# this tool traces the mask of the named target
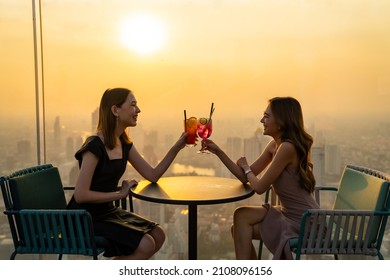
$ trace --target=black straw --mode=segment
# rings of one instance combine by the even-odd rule
[[[212,103],[211,106],[209,118],[210,120],[214,111],[214,103]]]

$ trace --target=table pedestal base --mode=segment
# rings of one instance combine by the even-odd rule
[[[192,260],[196,260],[197,258],[197,205],[192,204],[187,206],[189,211],[188,214],[188,259]]]

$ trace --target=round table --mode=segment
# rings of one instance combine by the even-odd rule
[[[224,178],[220,177],[200,176],[179,176],[175,177],[161,177],[157,183],[152,183],[146,180],[140,181],[137,186],[130,190],[130,195],[136,198],[147,201],[164,204],[188,205],[188,259],[197,259],[197,205],[207,205],[233,202],[245,199],[252,196],[255,192],[247,184],[243,184],[237,179]]]

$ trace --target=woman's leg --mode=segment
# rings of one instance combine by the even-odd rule
[[[142,238],[138,246],[135,251],[131,255],[125,256],[120,256],[114,257],[114,259],[119,260],[146,260],[151,258],[155,252],[156,245],[154,239],[149,234],[145,234]]]
[[[154,239],[155,243],[155,251],[154,253],[158,252],[164,243],[166,238],[165,234],[163,230],[160,226],[155,226],[149,233],[149,235]]]
[[[234,213],[233,222],[232,232],[234,241],[236,257],[238,259],[257,259],[256,252],[253,246],[252,240],[254,236],[254,231],[253,226],[263,220],[268,210],[262,206],[258,207],[243,206],[236,209]]]
[[[135,251],[131,255],[127,256],[120,256],[113,258],[120,260],[120,259],[125,260],[123,259],[130,260],[146,260],[151,258],[162,246],[165,240],[165,234],[161,227],[156,226],[148,233],[144,235]]]

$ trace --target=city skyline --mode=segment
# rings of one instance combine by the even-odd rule
[[[381,171],[389,172],[381,168],[389,166],[390,152],[389,143],[379,134],[372,134],[370,143],[379,149],[372,150],[361,143],[365,139],[357,139],[359,133],[351,134],[346,138],[356,138],[353,142],[343,137],[331,136],[338,141],[327,144],[327,135],[322,135],[323,131],[310,131],[314,136],[321,135],[320,145],[314,147],[313,158],[317,183],[321,185],[337,185],[344,164],[360,164],[376,168]],[[198,229],[199,249],[199,258],[204,259],[234,259],[233,245],[229,230],[234,208],[243,205],[255,205],[261,203],[263,197],[256,195],[250,199],[237,203],[214,206],[202,206],[199,210],[199,225]],[[156,255],[156,259],[187,259],[186,247],[187,237],[187,217],[188,213],[185,206],[166,206],[140,201],[135,201],[135,208],[138,213],[158,220],[166,231],[169,237],[163,249]],[[227,177],[234,177],[214,155],[200,155],[196,153],[198,147],[194,148],[185,148],[177,157],[164,176],[187,175],[205,175]],[[57,117],[48,128],[49,132],[47,136],[48,161],[58,167],[64,184],[67,185],[72,183],[71,174],[78,169],[77,162],[73,157],[73,153],[68,150],[69,136],[61,123],[61,118]],[[230,156],[237,156],[245,152],[249,156],[255,156],[270,139],[264,136],[249,138],[231,135],[224,139],[223,134],[216,139]],[[159,159],[175,139],[163,129],[159,131],[148,131],[138,128],[135,141],[138,149],[142,150],[151,143],[160,143],[154,146],[156,158]],[[14,145],[22,164],[29,164],[26,160],[34,148],[32,142],[24,140],[7,144],[7,150],[11,152]],[[1,252],[7,252],[9,246],[8,229],[4,220],[0,234],[0,247],[5,249]],[[130,166],[123,177],[142,179]],[[73,151],[81,145],[81,135],[75,135],[72,142]],[[333,204],[330,199],[324,199],[322,207],[329,207]],[[85,129],[91,129],[94,122],[91,114],[90,124]],[[212,169],[214,174],[203,174],[205,169]],[[388,247],[384,244],[384,255],[388,254]],[[221,125],[219,129],[225,132],[228,127]],[[265,258],[273,258],[265,250]],[[378,131],[379,124],[370,128]],[[327,171],[329,160],[333,163]],[[340,157],[333,158],[338,152]],[[383,140],[384,146],[380,146]],[[16,161],[18,157],[12,157]],[[321,171],[317,172],[320,167]]]
[[[328,162],[323,162],[318,164],[323,171],[327,170],[329,175],[339,175],[343,167],[342,164],[350,164],[365,163],[360,160],[352,161],[357,155],[364,157],[363,151],[370,153],[369,158],[379,158],[376,162],[377,166],[369,166],[384,172],[390,172],[390,157],[387,139],[390,134],[390,129],[382,129],[383,123],[367,124],[355,124],[360,127],[359,131],[353,127],[346,127],[338,122],[330,131],[329,127],[319,128],[312,124],[307,127],[308,132],[314,137],[313,154],[318,151],[323,154],[328,153],[328,158],[333,158],[339,166],[333,166]],[[246,120],[244,125],[228,121],[214,120],[214,131],[211,138],[224,148],[233,159],[243,156],[247,156],[249,161],[253,162],[271,138],[262,135],[262,129],[259,122],[256,127],[257,120]],[[73,155],[88,135],[94,134],[97,121],[96,111],[90,113],[89,123],[84,125],[84,129],[78,130],[63,125],[61,117],[57,116],[51,123],[46,125],[46,153],[48,162],[57,161],[68,166],[67,161],[77,165]],[[166,152],[172,144],[176,141],[182,130],[169,130],[165,128],[159,129],[149,129],[140,125],[129,129],[129,134],[133,138],[135,145],[153,166]],[[6,136],[11,140],[4,139],[1,148],[6,156],[13,157],[13,162],[20,158],[24,165],[34,164],[35,144],[33,135],[36,127],[29,127],[30,132],[24,131],[29,137],[21,137],[9,130]],[[203,175],[213,175],[217,173],[209,170],[206,163],[198,164],[196,159],[203,159],[196,155],[195,149],[186,149],[182,152],[186,157],[193,156],[192,162],[193,166],[180,165],[181,157],[179,153],[178,162],[173,164],[177,173],[181,170],[202,170]],[[212,167],[218,165],[218,159],[211,155],[206,161],[210,162]],[[156,154],[147,155],[144,148],[150,146],[149,151]],[[0,162],[2,173],[11,168],[4,168]],[[372,145],[377,146],[375,150],[369,151]],[[229,176],[229,172],[222,172],[223,176]],[[323,182],[320,178],[317,182]],[[367,165],[371,164],[368,160]]]

